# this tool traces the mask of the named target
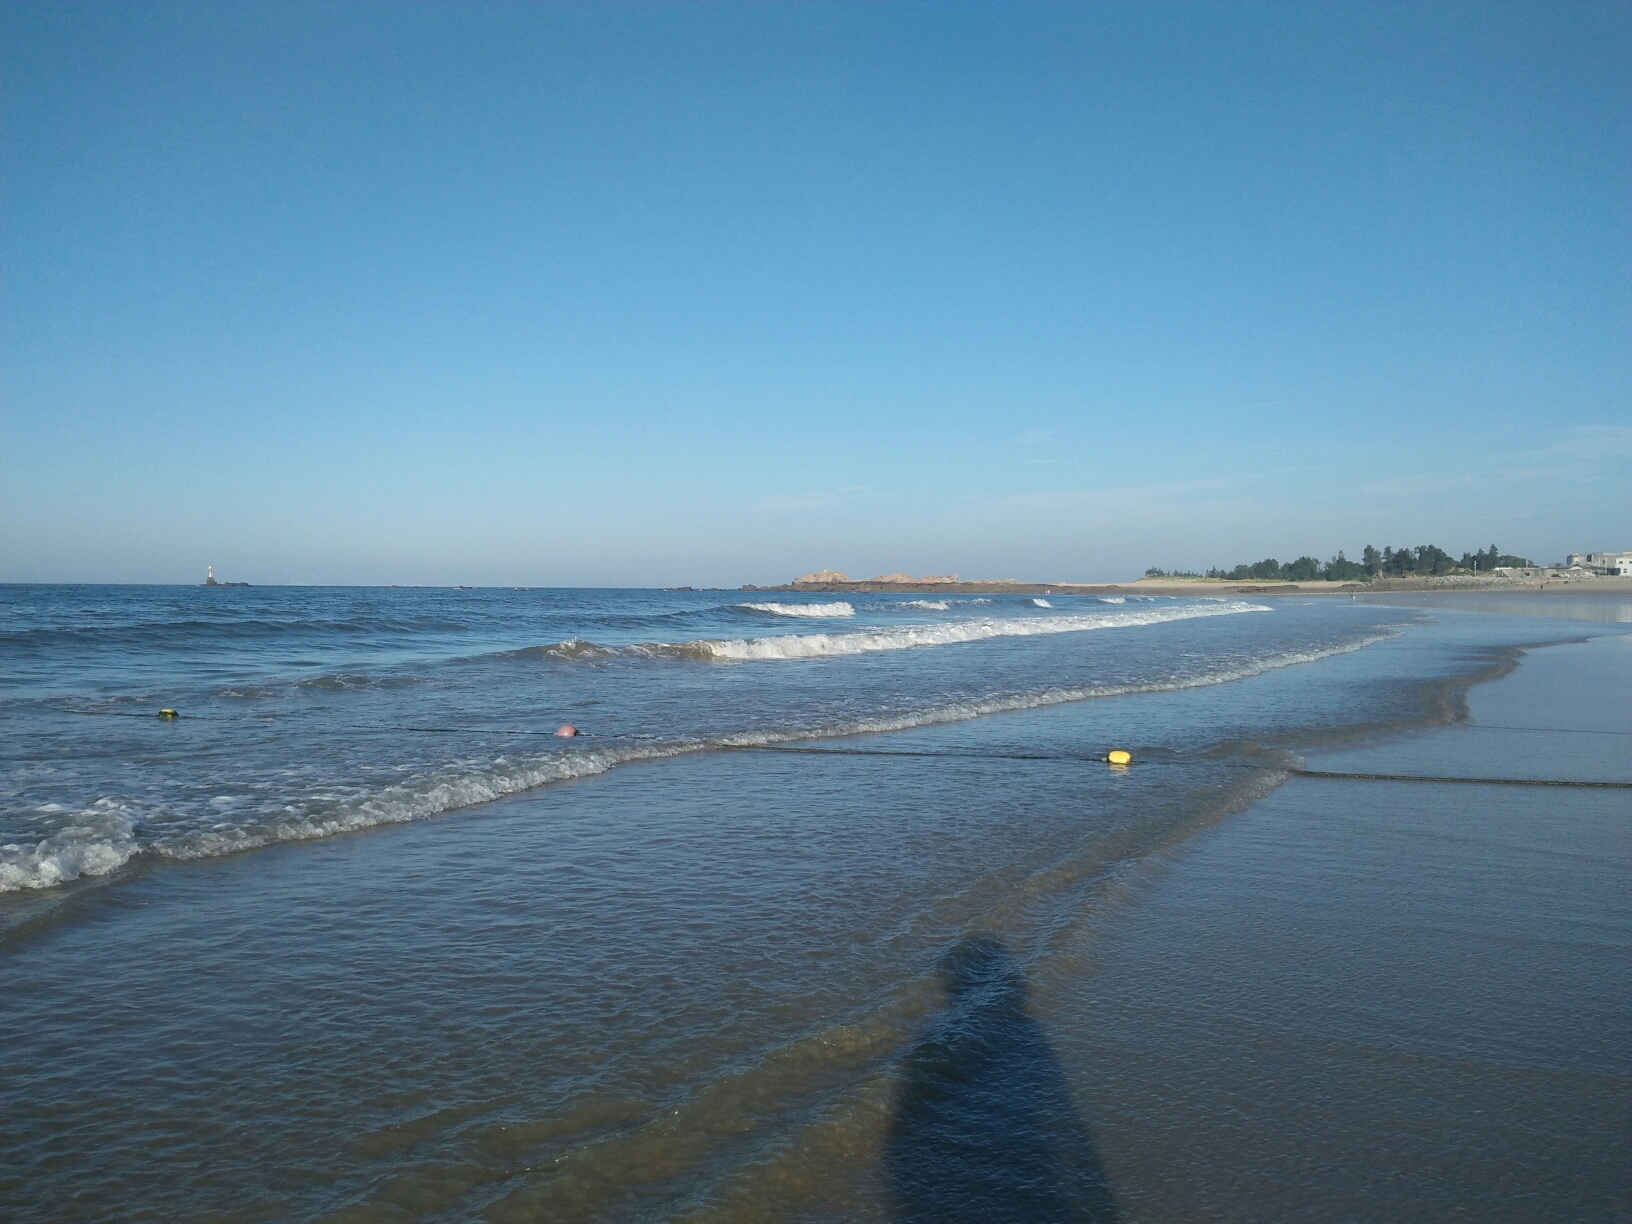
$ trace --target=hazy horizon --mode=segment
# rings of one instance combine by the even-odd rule
[[[0,581],[202,582],[204,571],[258,585],[721,586],[780,583],[816,568],[1090,582],[1383,545],[1500,549],[1550,563],[1571,551],[1632,548],[1632,215],[1632,9],[1624,5],[482,5],[12,3],[0,11],[7,172],[0,299]]]

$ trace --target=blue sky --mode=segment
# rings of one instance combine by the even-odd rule
[[[693,585],[781,581],[813,567],[1090,581],[1375,544],[1500,545],[1548,561],[1571,549],[1632,547],[1632,6],[1577,4],[787,5],[23,4],[0,7],[4,181],[0,218],[0,580],[198,581],[205,566],[246,581]]]

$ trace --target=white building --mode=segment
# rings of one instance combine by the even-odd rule
[[[1568,561],[1569,566],[1580,566],[1600,574],[1615,576],[1632,576],[1632,552],[1592,552],[1569,554]]]

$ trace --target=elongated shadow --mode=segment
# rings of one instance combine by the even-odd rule
[[[962,941],[943,959],[948,1005],[906,1058],[885,1154],[885,1172],[894,1220],[916,1224],[1023,1222],[1027,1224],[1115,1224],[1116,1208],[1091,1137],[1068,1092],[1060,1066],[1039,1023],[1026,1011],[1027,987],[1021,967],[996,939],[982,936]]]

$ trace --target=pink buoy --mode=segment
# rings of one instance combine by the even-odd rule
[[[560,737],[575,737],[579,735],[578,729],[572,724],[564,724],[555,732],[555,736]]]

